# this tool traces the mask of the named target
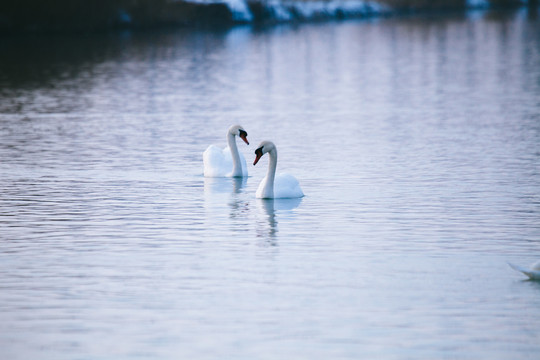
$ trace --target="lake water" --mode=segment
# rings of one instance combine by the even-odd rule
[[[507,262],[527,265],[540,259],[540,21],[524,11],[499,14],[476,12],[429,18],[400,18],[279,26],[263,29],[241,26],[228,30],[170,30],[158,32],[4,38],[0,40],[0,350],[2,359],[536,359],[540,354],[540,285],[509,268]],[[238,122],[247,130],[250,146],[237,142],[248,162],[250,177],[244,180],[203,178],[202,152],[211,144],[226,144],[226,128]],[[273,140],[279,149],[278,169],[296,175],[306,195],[303,199],[266,201],[255,198],[255,192],[267,169],[267,155],[254,167],[254,151],[261,140]]]

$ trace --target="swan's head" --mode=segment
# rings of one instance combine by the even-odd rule
[[[238,125],[234,125],[229,128],[229,133],[235,136],[237,136],[241,138],[245,143],[249,145],[249,143],[247,139],[247,133],[243,128],[242,126]]]
[[[273,142],[269,141],[264,141],[259,144],[259,146],[255,151],[256,158],[255,159],[253,165],[256,165],[257,163],[264,154],[269,152],[271,151],[275,151],[276,148]]]

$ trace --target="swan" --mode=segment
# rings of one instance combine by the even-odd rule
[[[290,174],[282,173],[276,175],[277,157],[277,147],[270,141],[263,141],[255,151],[256,157],[253,164],[254,166],[265,153],[269,153],[269,164],[266,177],[261,181],[256,192],[256,197],[263,199],[292,198],[299,198],[304,196],[304,194],[297,179]]]
[[[530,280],[540,280],[540,261],[535,262],[530,268],[524,268],[520,266],[509,263],[508,264],[515,270],[521,272],[527,276],[528,276]]]
[[[243,155],[238,151],[235,137],[237,136],[241,138],[245,143],[249,145],[247,138],[247,132],[239,125],[233,125],[228,129],[227,138],[228,146],[223,149],[211,144],[203,153],[204,175],[206,177],[247,177],[248,175],[246,161]]]

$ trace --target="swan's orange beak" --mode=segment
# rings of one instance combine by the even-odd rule
[[[256,157],[254,161],[253,165],[256,165],[257,163],[263,155],[262,150],[262,148],[257,148],[259,149],[255,150]]]
[[[240,131],[239,137],[248,145],[249,145],[249,143],[247,139],[247,132],[243,131]]]

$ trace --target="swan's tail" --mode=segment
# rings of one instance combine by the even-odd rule
[[[510,263],[508,263],[509,266],[515,270],[523,273],[527,272],[527,269],[524,269],[524,268],[514,264]]]
[[[535,271],[528,269],[522,267],[511,263],[508,263],[509,266],[513,268],[513,269],[522,273],[529,277],[532,280],[540,280],[540,271]]]

